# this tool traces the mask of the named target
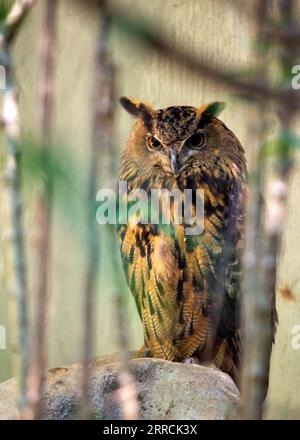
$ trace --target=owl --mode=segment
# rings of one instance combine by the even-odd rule
[[[137,119],[121,158],[119,180],[127,183],[127,191],[144,191],[150,198],[154,189],[180,193],[180,206],[172,199],[165,210],[170,223],[164,224],[160,221],[153,223],[139,212],[131,215],[129,209],[127,221],[118,223],[118,234],[123,265],[128,285],[134,297],[144,330],[144,344],[139,353],[143,356],[149,356],[179,362],[194,362],[202,364],[212,364],[231,375],[237,385],[239,381],[240,340],[239,335],[240,265],[243,231],[246,164],[244,149],[232,131],[217,117],[224,105],[220,102],[205,104],[197,108],[190,106],[174,106],[162,109],[154,109],[150,106],[124,96],[120,101],[124,109]],[[187,197],[186,189],[190,190],[192,215],[197,214],[197,201],[202,209],[199,215],[202,219],[201,231],[196,234],[192,233],[190,218],[186,220],[183,207]],[[182,221],[178,221],[175,211],[182,214]]]

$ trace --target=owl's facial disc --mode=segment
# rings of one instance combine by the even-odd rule
[[[120,101],[125,110],[138,119],[137,123],[130,139],[130,146],[129,151],[134,157],[134,162],[145,172],[152,172],[157,169],[159,173],[171,174],[176,178],[195,160],[199,161],[206,158],[207,154],[204,150],[208,151],[220,141],[216,138],[218,131],[211,128],[210,125],[211,121],[216,118],[225,105],[221,102],[212,102],[208,104],[203,104],[198,108],[190,106],[173,106],[156,110],[144,103],[131,98],[122,97]]]
[[[170,173],[176,176],[186,164],[189,159],[197,154],[202,149],[206,147],[206,132],[202,129],[198,129],[185,139],[180,141],[175,141],[168,145],[165,144],[156,137],[149,133],[146,139],[148,149],[151,153],[151,157],[157,166],[158,164],[165,172]]]
[[[146,142],[148,149],[150,153],[150,157],[153,161],[155,165],[159,165],[164,171],[168,173],[175,174],[179,171],[180,167],[180,151],[182,148],[183,142],[175,142],[170,145],[166,145],[161,142],[158,138],[149,133],[146,138]]]
[[[204,130],[197,130],[195,132],[182,142],[178,143],[174,146],[170,146],[170,165],[172,172],[176,175],[186,164],[189,158],[197,154],[198,151],[205,147],[206,143],[206,135]]]
[[[184,155],[182,150],[185,142],[188,137],[195,132],[199,119],[196,108],[185,106],[174,106],[163,109],[157,110],[153,118],[150,132],[147,138],[147,144],[151,157],[166,173],[176,175],[180,170],[185,160]]]

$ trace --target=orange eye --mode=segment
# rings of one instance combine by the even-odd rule
[[[154,136],[150,135],[149,137],[148,135],[147,141],[149,149],[153,150],[161,146],[161,142],[156,138]]]

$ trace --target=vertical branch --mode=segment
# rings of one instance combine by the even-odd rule
[[[115,106],[115,70],[109,50],[109,34],[111,18],[107,9],[107,2],[103,0],[96,0],[96,4],[99,9],[99,29],[96,49],[95,70],[95,82],[93,92],[93,108],[92,135],[89,180],[89,191],[88,195],[90,207],[95,206],[95,198],[97,189],[97,176],[101,165],[100,179],[103,184],[105,174],[116,175],[116,162],[113,141],[113,133]],[[89,209],[88,226],[89,239],[88,244],[89,248],[85,290],[85,327],[84,342],[83,365],[82,416],[86,419],[90,414],[89,392],[90,364],[94,339],[93,330],[93,303],[96,286],[96,278],[99,267],[99,229],[97,228],[94,210]],[[117,393],[122,407],[124,418],[129,419],[137,418],[138,411],[136,397],[136,387],[127,367],[127,353],[125,349],[127,345],[125,324],[119,292],[119,276],[121,272],[117,262],[116,247],[116,231],[112,227],[108,233],[111,240],[111,254],[113,271],[116,275],[115,283],[116,287],[118,318],[118,324],[121,348],[121,365],[119,379],[120,387]]]
[[[243,342],[242,381],[241,385],[242,395],[242,414],[245,419],[262,419],[262,406],[267,385],[269,360],[272,342],[269,333],[270,325],[266,324],[270,321],[270,304],[263,285],[262,250],[263,233],[262,228],[263,206],[262,194],[264,183],[265,161],[261,154],[261,147],[265,139],[266,130],[264,117],[266,109],[263,103],[259,103],[259,107],[262,117],[257,123],[257,135],[254,162],[255,169],[250,172],[249,191],[247,196],[245,242],[243,272],[243,301],[242,320]],[[267,79],[267,72],[262,59],[264,52],[265,37],[264,33],[268,16],[268,0],[256,1],[257,39],[257,59],[257,76],[265,83]]]
[[[94,85],[92,95],[92,123],[91,146],[89,167],[88,198],[88,211],[87,224],[88,230],[87,253],[87,267],[85,279],[84,330],[83,351],[82,403],[82,418],[89,418],[91,414],[90,401],[90,365],[94,340],[94,301],[96,290],[100,259],[99,239],[99,231],[97,227],[94,207],[98,181],[97,177],[100,169],[100,159],[106,146],[108,134],[106,129],[110,115],[110,106],[109,96],[107,96],[108,73],[106,63],[107,52],[106,39],[102,37],[106,34],[106,28],[107,24],[101,7],[103,2],[99,0],[95,2],[99,8],[98,14],[99,26],[98,36],[96,44],[95,63],[95,72]]]
[[[48,288],[51,229],[51,186],[50,177],[46,176],[39,197],[37,208],[37,266],[36,270],[37,276],[37,299],[35,352],[34,361],[30,377],[30,384],[29,393],[32,415],[36,419],[41,418],[42,412],[42,401],[44,386],[44,373],[46,366],[46,338],[47,324]],[[41,45],[41,74],[39,108],[39,116],[40,138],[41,148],[46,149],[50,148],[53,113],[54,66],[55,18],[56,20],[57,0],[46,0],[45,4]]]
[[[270,358],[276,323],[275,297],[276,283],[276,259],[280,246],[281,237],[284,229],[288,189],[288,180],[292,163],[289,144],[281,133],[280,140],[280,150],[270,177],[265,185],[263,178],[266,168],[261,148],[258,152],[256,160],[257,166],[255,177],[250,183],[249,187],[244,262],[244,271],[243,290],[244,344],[242,379],[243,417],[247,419],[261,419],[263,415],[263,403],[268,386]],[[277,106],[283,134],[288,128],[298,104],[295,93],[290,99],[282,102]],[[258,21],[261,32],[257,32],[259,40],[263,45],[267,43],[266,25],[268,17],[270,1],[257,1]],[[292,0],[284,1],[280,0],[280,13],[285,28],[291,24]],[[292,47],[284,49],[284,60],[281,60],[283,73],[291,70],[292,62]],[[266,212],[264,212],[261,194],[263,188],[266,205]],[[262,126],[260,141],[262,146],[264,139],[264,131]],[[283,74],[283,83],[286,79]],[[259,75],[263,73],[258,70]]]
[[[112,264],[116,277],[115,281],[116,289],[116,299],[118,339],[121,357],[120,362],[119,377],[119,388],[117,392],[118,399],[121,407],[123,419],[126,420],[136,420],[140,418],[140,410],[138,400],[138,391],[135,379],[131,373],[129,367],[128,339],[126,322],[125,321],[125,315],[126,305],[124,301],[124,293],[120,289],[122,282],[121,276],[122,272],[115,250],[117,247],[114,238],[116,234],[114,230],[111,231],[113,245],[112,248]]]
[[[44,12],[43,25],[41,43],[41,50],[40,54],[41,70],[40,95],[39,102],[39,121],[41,142],[45,148],[49,147],[51,139],[51,135],[53,115],[53,103],[54,81],[54,55],[55,33],[55,26],[57,6],[57,0],[46,0]]]
[[[119,383],[119,387],[116,394],[121,410],[123,419],[128,420],[135,420],[139,418],[139,414],[138,391],[135,379],[131,373],[129,368],[128,335],[127,327],[125,318],[126,314],[126,293],[121,289],[124,284],[123,275],[123,271],[120,265],[120,257],[118,249],[117,233],[115,229],[112,225],[108,225],[109,242],[108,247],[111,251],[111,256],[112,270],[114,274],[114,295],[116,311],[118,348],[120,352],[120,365],[118,377]],[[107,1],[101,1],[103,19],[106,24],[106,28],[103,28],[102,39],[106,48],[106,52],[103,58],[106,73],[105,78],[102,98],[107,102],[107,109],[105,127],[103,127],[102,137],[104,136],[105,142],[103,145],[106,160],[105,167],[110,178],[110,183],[118,173],[118,166],[117,153],[114,140],[114,120],[116,96],[115,66],[109,52],[109,47],[108,36],[111,19],[107,6]]]
[[[14,286],[17,302],[19,333],[20,366],[19,387],[19,410],[21,419],[25,416],[27,405],[27,383],[29,364],[29,336],[28,313],[27,286],[27,277],[23,222],[23,204],[20,162],[21,151],[20,138],[19,113],[11,53],[11,46],[18,31],[29,9],[32,5],[34,1],[28,0],[15,2],[8,16],[3,30],[1,34],[1,42],[2,46],[1,57],[1,63],[5,70],[5,82],[6,80],[3,102],[3,122],[6,133],[6,148],[7,152],[6,165],[6,172],[11,208],[11,241],[14,259]]]

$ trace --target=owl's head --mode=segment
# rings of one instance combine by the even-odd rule
[[[175,106],[156,110],[145,104],[129,98],[123,97],[119,100],[125,110],[138,119],[129,139],[126,154],[127,158],[137,164],[145,173],[149,170],[158,169],[162,172],[169,175],[178,176],[182,170],[191,164],[200,161],[204,163],[211,159],[217,150],[223,155],[234,155],[235,145],[240,149],[240,144],[233,134],[216,116],[221,112],[225,105],[221,102],[214,102],[202,105],[198,108],[190,106]]]

